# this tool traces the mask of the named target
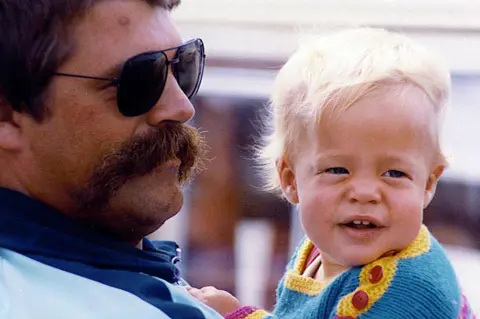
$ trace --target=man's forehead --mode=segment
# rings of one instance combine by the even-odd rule
[[[75,48],[69,63],[64,67],[70,71],[90,72],[108,69],[120,65],[129,58],[142,52],[162,50],[178,46],[181,42],[181,38],[170,16],[170,12],[160,7],[151,6],[143,1],[103,1],[92,7],[86,16],[76,25],[73,33]],[[82,70],[71,70],[75,69],[82,68]],[[171,54],[176,52],[167,52]]]

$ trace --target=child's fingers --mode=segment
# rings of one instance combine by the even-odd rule
[[[187,292],[196,299],[202,302],[203,302],[207,301],[205,299],[204,293],[200,290],[196,288],[190,287],[191,288],[187,289]]]
[[[203,293],[210,293],[218,291],[218,289],[212,286],[207,286],[200,289]]]

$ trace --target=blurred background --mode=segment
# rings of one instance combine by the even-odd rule
[[[274,75],[301,41],[340,28],[355,26],[374,26],[402,32],[444,56],[451,68],[453,83],[452,107],[447,114],[444,129],[444,147],[451,164],[439,186],[435,199],[425,213],[425,222],[444,245],[451,257],[465,292],[476,310],[480,313],[480,172],[480,14],[480,2],[471,0],[272,0],[182,0],[182,5],[173,13],[185,39],[199,36],[204,40],[207,51],[207,63],[203,85],[195,102],[197,113],[194,124],[204,131],[211,150],[208,168],[185,190],[186,202],[184,209],[152,237],[177,241],[183,247],[183,262],[180,266],[187,281],[194,286],[213,285],[236,294],[243,303],[272,309],[274,301],[276,284],[282,275],[290,254],[302,235],[294,209],[272,195],[259,190],[261,182],[256,174],[252,148],[259,135],[259,121],[264,113]]]

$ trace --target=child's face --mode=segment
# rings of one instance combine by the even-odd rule
[[[366,264],[393,250],[405,248],[417,235],[422,224],[423,210],[430,201],[443,168],[433,165],[436,152],[434,141],[435,127],[433,107],[418,89],[411,89],[410,94],[400,97],[388,91],[368,95],[359,100],[348,109],[336,117],[324,118],[317,131],[308,138],[295,158],[291,171],[281,172],[283,188],[291,179],[290,200],[300,204],[300,218],[307,235],[321,251],[325,268],[329,262],[336,265],[351,266]]]

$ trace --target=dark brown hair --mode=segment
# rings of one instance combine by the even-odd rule
[[[80,19],[91,7],[102,0],[0,0],[0,101],[4,102],[18,112],[27,112],[39,121],[45,116],[45,107],[43,103],[43,95],[50,82],[52,75],[71,53],[74,45],[70,30],[76,19]],[[159,6],[167,10],[171,10],[180,4],[180,0],[143,0],[154,6]]]

